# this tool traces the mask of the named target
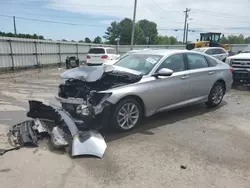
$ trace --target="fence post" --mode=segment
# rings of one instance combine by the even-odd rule
[[[77,47],[79,47],[77,42],[76,44],[77,56],[78,59],[79,57],[79,48]]]
[[[59,65],[60,67],[62,62],[61,51],[61,47],[60,43],[58,43],[59,55],[59,59],[60,63],[59,61]]]
[[[37,67],[41,66],[39,64],[38,57],[38,53],[37,42],[35,41],[34,43],[35,47],[35,51],[36,59]]]
[[[14,70],[15,66],[14,62],[13,51],[11,40],[7,40],[9,41],[10,49],[10,54],[12,62],[12,70]]]

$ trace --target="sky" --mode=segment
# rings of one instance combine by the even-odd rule
[[[0,0],[0,31],[9,32],[13,32],[13,20],[12,16],[16,16],[17,33],[35,33],[43,36],[48,39],[59,40],[63,39],[70,40],[83,40],[86,36],[92,39],[98,36],[103,36],[107,28],[112,21],[119,21],[126,17],[133,19],[133,14],[134,0],[119,1],[117,0],[52,0]],[[227,35],[239,35],[241,32],[245,37],[250,35],[250,13],[249,15],[250,0],[159,0],[138,0],[137,7],[136,20],[145,19],[156,22],[159,34],[164,35],[173,36],[182,42],[184,23],[184,9],[190,8],[188,22],[190,31],[188,40],[194,40],[199,38],[199,32],[221,32]],[[50,23],[49,21],[58,22],[56,23]],[[44,20],[45,22],[37,20]]]

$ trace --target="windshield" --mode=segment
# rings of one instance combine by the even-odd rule
[[[131,54],[121,59],[117,62],[114,64],[117,66],[134,70],[141,72],[143,75],[147,75],[153,68],[157,63],[163,56],[158,55],[142,54]]]
[[[250,45],[249,45],[244,49],[243,48],[242,53],[250,53]]]

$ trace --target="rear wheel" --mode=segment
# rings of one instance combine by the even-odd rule
[[[128,98],[130,99],[125,99],[121,101],[115,106],[114,111],[114,112],[111,119],[113,127],[114,127],[123,132],[126,132],[131,130],[139,124],[142,118],[142,108],[138,101],[132,98]]]
[[[225,90],[223,83],[219,82],[216,82],[212,88],[209,95],[208,100],[206,103],[207,106],[210,107],[214,107],[218,106],[221,102],[224,96]]]

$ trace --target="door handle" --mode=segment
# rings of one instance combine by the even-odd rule
[[[211,75],[215,73],[215,71],[212,71],[208,72],[209,75]]]
[[[181,77],[181,79],[185,79],[189,78],[189,75],[185,75]]]

